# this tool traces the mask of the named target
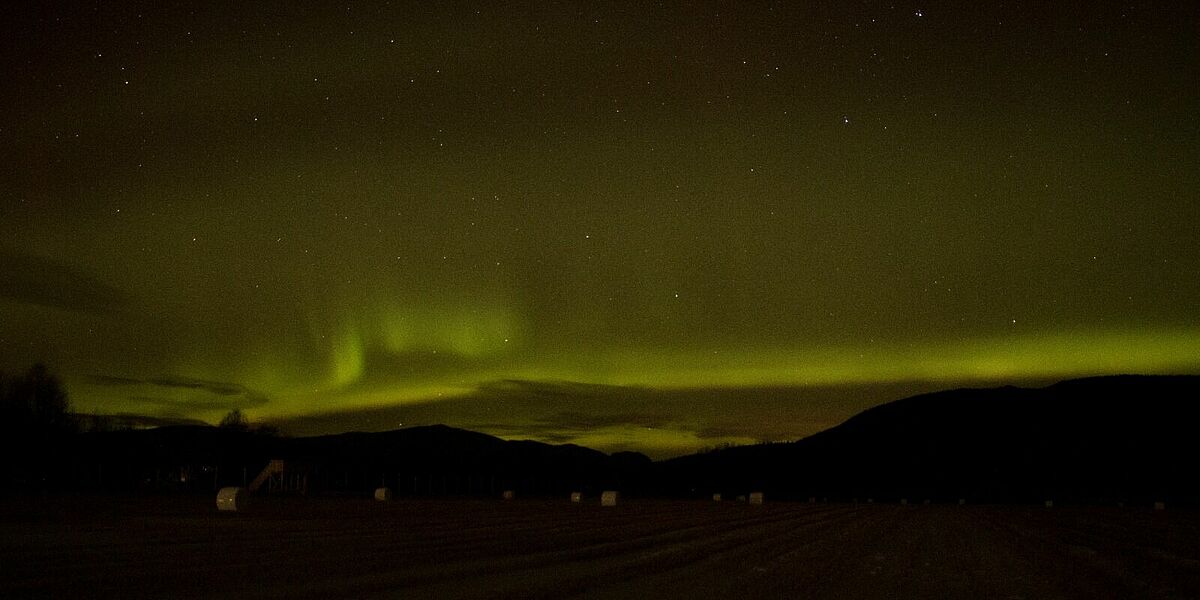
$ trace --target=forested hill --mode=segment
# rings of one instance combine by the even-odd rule
[[[739,447],[665,461],[656,465],[665,493],[762,489],[777,496],[876,499],[1007,501],[1146,501],[1152,498],[1195,503],[1200,497],[1200,437],[1196,430],[1200,413],[1200,376],[1113,376],[1065,381],[1045,388],[960,389],[917,396],[874,407],[833,428],[793,443]]]

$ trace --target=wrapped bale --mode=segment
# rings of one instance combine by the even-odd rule
[[[238,487],[224,487],[219,490],[216,499],[216,505],[219,511],[225,511],[236,512],[245,509],[246,501],[248,495],[244,488]]]

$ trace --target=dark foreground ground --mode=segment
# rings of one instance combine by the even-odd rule
[[[614,507],[553,501],[400,500],[386,504],[364,499],[257,499],[247,512],[218,514],[211,497],[32,497],[0,499],[0,597],[393,597],[416,598],[529,597],[566,598],[1200,598],[1200,515],[1196,511],[1119,508],[766,504],[633,500]]]

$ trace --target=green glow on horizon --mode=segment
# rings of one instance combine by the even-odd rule
[[[497,433],[670,448],[724,439],[771,439],[835,422],[871,401],[947,386],[1033,382],[1115,373],[1200,373],[1200,146],[1194,20],[1181,3],[1159,3],[1131,18],[1113,7],[1084,12],[1066,4],[1013,14],[982,3],[949,3],[921,17],[871,4],[827,2],[762,7],[736,2],[716,13],[660,4],[596,5],[584,20],[572,4],[441,6],[415,12],[404,2],[351,11],[330,4],[291,11],[243,2],[234,11],[212,3],[137,12],[60,2],[15,14],[3,80],[20,106],[0,113],[10,160],[0,176],[0,369],[11,372],[41,360],[64,375],[75,404],[83,411],[214,421],[234,406],[256,419],[299,418],[399,406],[376,423],[346,419],[356,427],[385,427],[401,413],[492,426]],[[878,396],[797,394],[754,413],[748,396],[764,385],[799,390],[856,386]],[[630,387],[600,392],[581,385],[496,392],[494,382],[509,379]],[[690,392],[708,398],[703,420],[682,399],[668,408],[648,405]]]
[[[666,389],[725,387],[855,385],[916,380],[932,382],[988,382],[1073,377],[1128,373],[1150,374],[1198,371],[1200,364],[1200,331],[1148,332],[1127,331],[1104,334],[1063,333],[1052,335],[1016,336],[918,348],[884,350],[752,351],[721,360],[722,352],[690,355],[596,351],[590,364],[600,367],[590,371],[579,363],[589,355],[578,351],[559,363],[540,362],[532,358],[526,366],[517,356],[509,367],[499,368],[486,363],[473,370],[449,374],[439,381],[353,386],[335,377],[316,390],[300,392],[276,389],[275,401],[256,414],[275,417],[317,411],[346,410],[461,398],[487,382],[505,379],[540,381],[568,381]],[[361,347],[349,356],[361,356]]]

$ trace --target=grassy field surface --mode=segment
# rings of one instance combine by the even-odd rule
[[[219,514],[210,496],[108,497],[104,496],[0,498],[0,597],[163,597],[634,598],[1200,598],[1200,515],[1196,511],[1137,508],[802,504],[631,500],[614,507],[560,500],[407,500],[254,498],[247,511]]]

